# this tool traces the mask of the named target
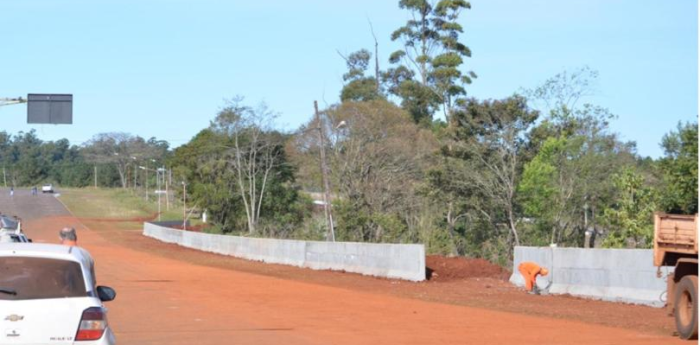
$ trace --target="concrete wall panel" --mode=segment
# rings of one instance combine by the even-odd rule
[[[514,264],[512,274],[510,278],[510,282],[518,286],[524,286],[524,280],[518,271],[518,265],[523,262],[535,262],[544,267],[550,268],[554,265],[552,264],[553,256],[552,249],[548,247],[525,247],[519,246],[514,248]],[[539,287],[546,287],[551,277],[547,278],[538,278],[537,283]]]
[[[425,250],[423,245],[413,244],[383,244],[284,240],[241,237],[190,232],[167,228],[150,223],[144,223],[144,235],[169,243],[173,243],[186,247],[251,260],[309,268],[319,270],[338,270],[375,276],[416,281],[425,281]]]
[[[516,247],[515,252],[513,271],[510,281],[514,284],[522,286],[524,282],[517,271],[517,266],[524,261],[533,261],[550,269],[550,276],[537,280],[540,287],[552,282],[549,292],[555,294],[567,294],[611,301],[641,304],[659,307],[664,305],[665,292],[666,288],[665,278],[657,276],[657,269],[653,264],[653,251],[638,249],[592,249],[570,248],[530,247]],[[664,268],[665,273],[672,271]]]

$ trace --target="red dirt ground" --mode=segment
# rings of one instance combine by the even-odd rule
[[[482,260],[428,256],[427,264],[433,271],[433,280],[421,283],[413,283],[328,271],[316,271],[248,261],[202,252],[167,244],[142,236],[141,229],[121,230],[114,221],[84,220],[79,232],[79,243],[92,252],[97,262],[98,282],[112,286],[120,293],[116,301],[109,303],[111,323],[121,344],[462,344],[635,344],[684,343],[672,337],[673,322],[662,309],[611,303],[560,296],[533,296],[515,288],[506,281],[507,271]],[[71,217],[54,217],[29,222],[30,236],[38,240],[53,241],[58,227],[71,223],[80,225],[80,221]]]
[[[490,278],[503,280],[507,280],[510,276],[510,272],[497,265],[483,259],[469,259],[462,257],[447,257],[436,255],[430,255],[426,257],[426,263],[429,280],[433,282],[445,282],[476,278]]]

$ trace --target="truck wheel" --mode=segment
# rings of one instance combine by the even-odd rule
[[[698,334],[698,303],[697,299],[698,283],[698,276],[688,275],[682,278],[678,284],[675,292],[674,311],[677,330],[682,339],[696,339]]]

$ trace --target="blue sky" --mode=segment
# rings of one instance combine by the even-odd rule
[[[102,132],[121,131],[170,141],[174,147],[185,143],[211,121],[226,99],[240,94],[253,104],[263,101],[281,114],[279,127],[290,130],[312,117],[314,99],[322,106],[337,102],[345,67],[336,50],[346,53],[374,46],[367,19],[371,19],[379,40],[381,64],[386,67],[388,54],[398,47],[389,38],[391,32],[404,23],[408,15],[397,7],[398,1],[357,0],[353,1],[299,0],[295,1],[131,0],[105,1],[87,0],[0,0],[0,97],[24,96],[28,93],[74,93],[74,126],[26,125],[26,104],[0,107],[1,129],[13,133],[35,129],[43,140],[66,138],[77,145]],[[503,98],[522,88],[532,88],[559,72],[588,66],[601,73],[595,94],[585,100],[608,108],[620,117],[611,125],[624,139],[636,141],[640,155],[656,157],[663,155],[658,142],[681,121],[695,121],[698,113],[698,10],[696,1],[586,0],[473,0],[471,10],[462,14],[463,40],[474,52],[466,67],[480,76],[468,89],[470,95],[479,98]]]

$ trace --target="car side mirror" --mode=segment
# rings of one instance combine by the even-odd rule
[[[33,240],[32,239],[28,239],[29,244],[30,243],[33,243]]]
[[[97,286],[96,290],[97,292],[98,297],[102,302],[106,302],[114,300],[116,297],[116,291],[113,289],[109,287],[103,286]]]

